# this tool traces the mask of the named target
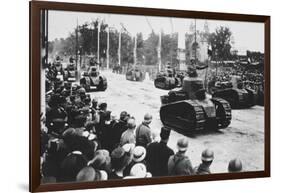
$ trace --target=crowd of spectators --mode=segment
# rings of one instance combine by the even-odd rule
[[[214,159],[214,153],[210,148],[203,151],[201,156],[202,162],[199,166],[193,167],[192,162],[188,156],[188,138],[184,137],[178,139],[176,153],[167,145],[171,130],[164,127],[161,129],[159,141],[157,136],[153,135],[150,126],[153,119],[151,113],[146,113],[142,121],[135,119],[133,115],[124,110],[117,119],[107,107],[107,103],[99,101],[86,92],[84,88],[78,85],[64,83],[60,81],[46,77],[47,81],[53,85],[46,93],[46,105],[45,112],[42,112],[41,119],[41,183],[76,182],[123,179],[157,177],[165,176],[211,174],[210,167]],[[242,171],[242,164],[239,159],[235,159],[229,162],[228,172],[238,172]]]
[[[256,91],[257,92],[264,92],[264,77],[263,70],[262,70],[258,68],[250,68],[243,66],[239,64],[236,64],[230,67],[220,67],[217,69],[213,69],[209,71],[208,80],[212,86],[215,86],[215,82],[230,82],[232,76],[237,76],[241,77],[242,83],[243,81],[244,88],[249,88]]]

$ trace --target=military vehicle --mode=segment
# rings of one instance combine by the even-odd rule
[[[244,88],[243,86],[243,82],[240,76],[233,76],[232,75],[231,80],[227,85],[229,86],[222,88],[219,87],[215,89],[213,93],[213,97],[218,97],[222,98],[230,103],[231,107],[231,108],[235,109],[248,108],[253,106],[256,105],[257,101],[257,93],[253,90],[249,88]]]
[[[144,72],[143,72],[138,68],[133,68],[129,69],[126,73],[126,80],[135,81],[143,81],[145,78],[145,76]]]
[[[98,69],[98,66],[90,66],[87,72],[82,73],[82,77],[80,80],[80,85],[85,88],[86,92],[93,91],[93,90],[98,91],[105,91],[107,88],[107,80],[105,76],[101,75]]]
[[[178,77],[174,69],[169,65],[168,65],[165,70],[166,71],[159,72],[156,76],[155,80],[154,81],[154,85],[155,87],[160,89],[169,90],[173,89],[177,87],[181,87],[182,79],[179,75]]]
[[[61,60],[59,56],[57,56],[53,64],[56,70],[56,78],[59,80],[63,81],[64,77],[63,65],[62,64]]]
[[[64,76],[64,80],[70,82],[75,82],[77,78],[77,69],[74,63],[69,63],[66,68],[65,71]]]
[[[215,97],[207,96],[204,88],[202,79],[198,78],[197,73],[187,76],[183,79],[183,83],[182,88],[176,88],[170,91],[169,91],[168,95],[161,96],[162,105],[160,109],[160,118],[162,122],[165,126],[185,134],[191,132],[199,130],[208,129],[222,129],[227,127],[231,122],[231,109],[230,105],[226,100],[219,98]]]

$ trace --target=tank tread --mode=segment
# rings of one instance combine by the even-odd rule
[[[203,107],[194,102],[190,100],[188,100],[188,103],[193,107],[195,115],[196,115],[196,122],[195,127],[194,129],[196,130],[203,129],[205,125],[206,120],[205,115],[205,113]]]
[[[226,128],[231,122],[232,115],[231,114],[231,107],[229,103],[225,100],[220,98],[214,97],[216,98],[212,98],[212,100],[217,106],[216,110],[217,116],[216,115],[217,123],[217,127],[218,129],[222,128]]]
[[[191,131],[200,130],[204,129],[206,123],[206,119],[205,114],[203,107],[200,106],[194,102],[190,100],[185,100],[183,101],[177,102],[166,104],[168,105],[163,105],[160,110],[160,117],[162,122],[165,126],[176,130],[180,132],[181,133],[187,133]],[[183,113],[178,113],[178,112],[182,112]]]

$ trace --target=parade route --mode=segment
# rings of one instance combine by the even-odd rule
[[[241,159],[243,163],[243,171],[259,171],[264,170],[264,107],[259,106],[255,106],[249,109],[232,110],[232,122],[228,128],[214,132],[201,132],[192,136],[188,136],[189,142],[188,156],[189,156],[194,167],[200,163],[201,152],[206,148],[211,148],[215,153],[215,158],[210,170],[214,173],[220,173],[227,172],[228,161],[236,157]],[[121,111],[126,111],[136,118],[137,124],[140,124],[143,119],[143,115],[148,112],[154,116],[151,125],[153,132],[159,133],[162,126],[159,115],[159,110],[161,105],[160,96],[168,93],[168,91],[158,89],[154,87],[153,81],[149,80],[145,80],[141,82],[126,81],[125,75],[117,74],[107,71],[100,71],[107,77],[108,83],[108,89],[104,92],[90,92],[91,98],[97,98],[99,102],[107,102],[109,110],[118,118]],[[182,135],[172,130],[168,144],[176,152],[176,142]]]

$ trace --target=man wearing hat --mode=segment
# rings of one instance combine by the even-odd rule
[[[177,144],[178,152],[174,155],[169,158],[168,165],[168,174],[172,176],[179,175],[193,175],[194,173],[192,165],[190,160],[188,156],[185,155],[188,147],[188,141],[186,137],[182,138],[180,138],[177,142]]]
[[[128,155],[122,147],[118,147],[111,152],[111,156],[112,172],[110,173],[108,178],[111,179],[123,179],[124,175],[123,171],[129,163],[130,159],[131,159],[129,153]]]
[[[87,160],[85,156],[79,151],[74,151],[67,155],[67,156],[62,162],[60,166],[59,174],[60,174],[59,178],[59,182],[71,182],[76,181],[76,177],[80,170],[86,166],[87,164]]]
[[[160,142],[154,142],[148,145],[147,150],[146,162],[148,171],[151,172],[152,176],[167,176],[168,174],[168,170],[167,166],[168,164],[168,160],[170,156],[174,155],[174,153],[172,149],[167,146],[170,134],[170,129],[163,127],[162,126],[160,135],[161,139]]]
[[[130,116],[126,111],[122,111],[120,114],[120,117],[117,123],[114,124],[112,131],[112,144],[114,144],[114,146],[119,145],[121,136],[123,132],[125,132],[128,128],[127,122],[130,117]]]
[[[140,146],[137,146],[133,149],[132,154],[132,160],[125,169],[124,171],[124,175],[129,175],[132,167],[136,164],[138,163],[142,163],[142,164],[146,165],[145,156],[146,158],[146,149],[144,147]]]
[[[95,152],[94,157],[91,161],[88,162],[88,166],[92,166],[93,168],[106,171],[108,173],[112,172],[111,171],[111,159],[109,151],[108,151],[104,149],[100,149]]]
[[[76,181],[79,182],[89,182],[96,181],[107,180],[108,176],[106,172],[102,170],[98,170],[93,168],[89,166],[85,166],[87,167],[82,168],[79,172],[76,177]]]
[[[127,179],[134,178],[145,178],[152,177],[151,173],[147,172],[147,170],[146,166],[142,163],[138,163],[136,164],[131,168],[130,172],[130,176],[127,177]]]
[[[136,145],[138,146],[142,146],[146,148],[148,144],[152,142],[152,137],[151,130],[149,126],[152,121],[152,115],[147,113],[147,114],[144,115],[144,121],[137,127],[136,132]]]
[[[208,149],[207,149],[202,152],[201,157],[202,163],[194,169],[195,173],[199,175],[210,174],[211,174],[210,167],[213,161],[214,157],[214,152],[212,150]]]
[[[122,146],[127,143],[131,143],[135,144],[136,143],[135,130],[136,126],[135,119],[130,118],[128,121],[127,125],[128,129],[122,133],[120,141],[120,145]]]

